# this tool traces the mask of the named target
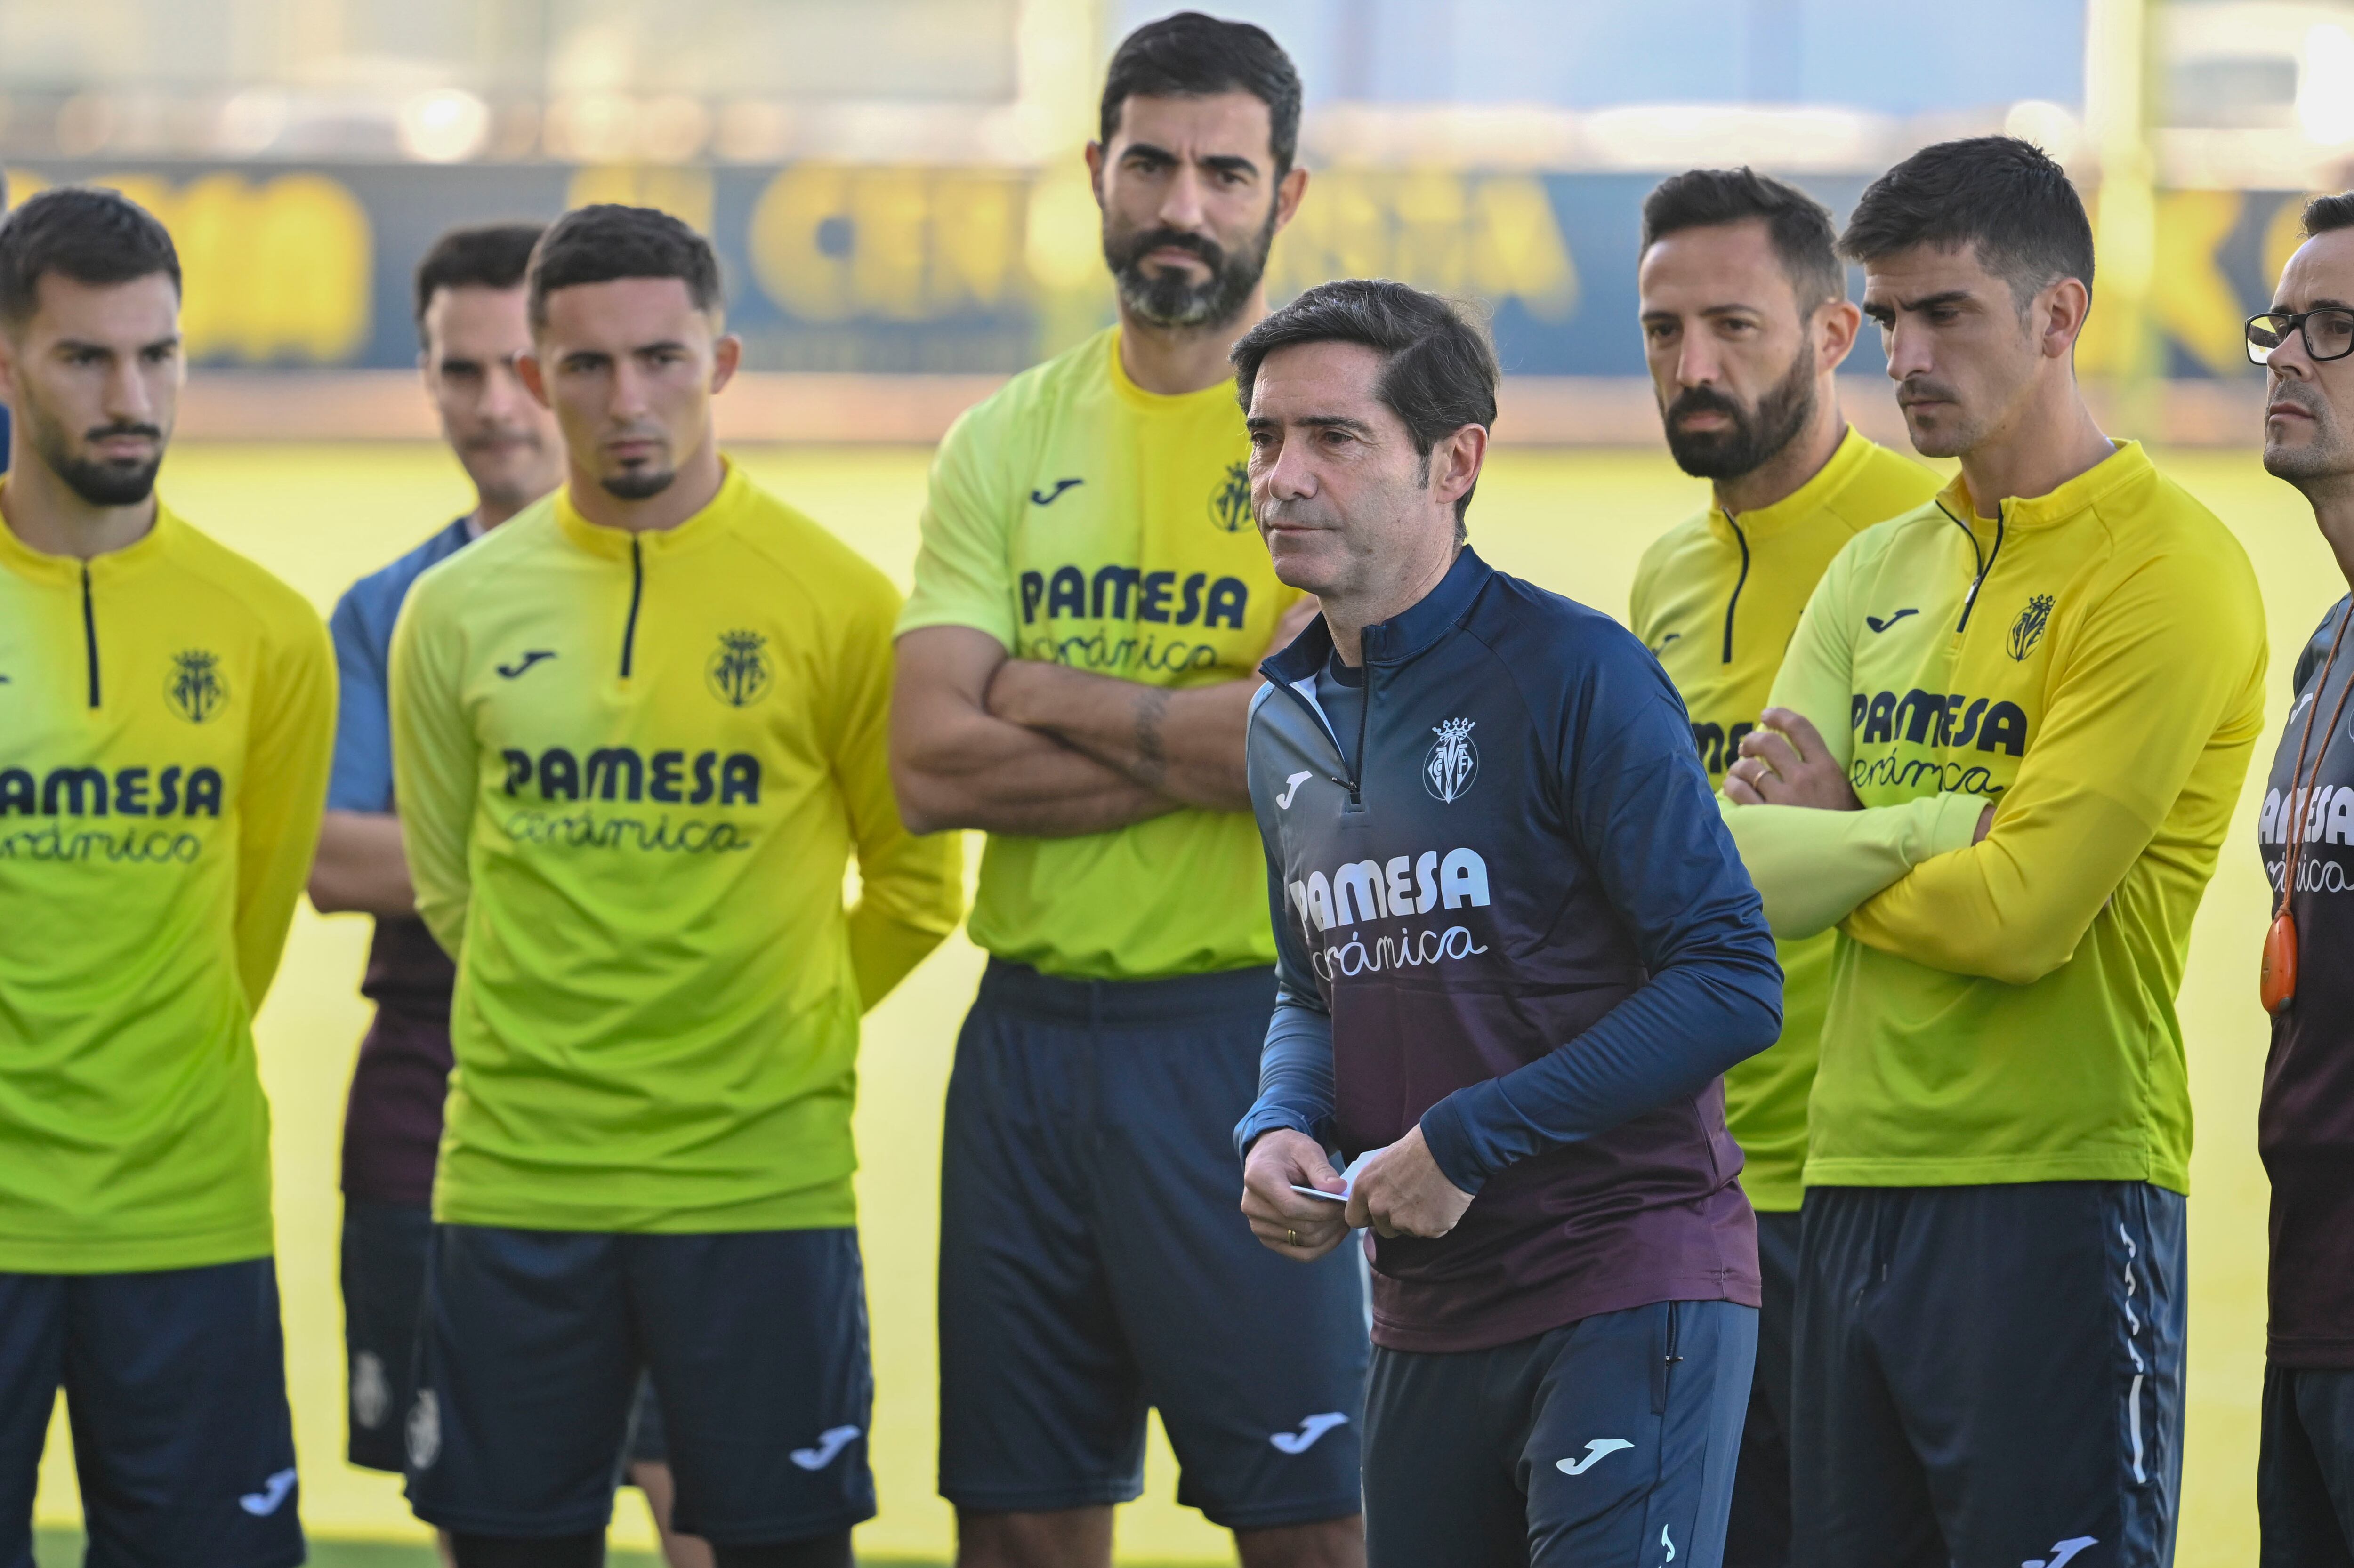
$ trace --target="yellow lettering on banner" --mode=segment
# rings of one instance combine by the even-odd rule
[[[2247,312],[2217,257],[2239,221],[2244,199],[2236,190],[2189,190],[2161,193],[2155,203],[2153,261],[2147,304],[2152,323],[2213,375],[2228,376],[2248,370],[2241,324]],[[2094,309],[2078,341],[2076,361],[2084,374],[2098,375],[2116,372],[2122,347],[2115,334],[2119,322],[2100,311],[2097,278]]]
[[[2286,197],[2275,211],[2266,228],[2263,249],[2264,275],[2259,281],[2260,298],[2250,305],[2246,313],[2253,314],[2269,308],[2281,275],[2288,260],[2304,241],[2303,213],[2309,197],[2302,193]]]
[[[1558,323],[1574,316],[1579,297],[1579,275],[1541,178],[1524,175],[1467,175],[1442,170],[1387,171],[1341,169],[1318,174],[1313,196],[1278,243],[1269,268],[1271,291],[1280,298],[1334,277],[1391,277],[1444,292],[1474,292],[1495,302],[1514,299],[1539,320]]]
[[[1002,305],[1020,285],[1027,231],[1023,187],[1014,176],[984,171],[864,168],[804,164],[783,170],[772,179],[755,205],[748,238],[752,270],[762,289],[782,307],[805,322],[833,322],[863,317],[917,321]]]
[[[20,204],[48,187],[48,182],[39,175],[28,170],[14,169],[0,169],[0,210]]]
[[[257,185],[232,172],[208,174],[176,190],[157,175],[126,174],[92,182],[119,191],[154,214],[172,235],[183,273],[182,330],[188,357],[264,363],[289,359],[337,364],[361,350],[370,335],[374,239],[366,211],[346,186],[322,175],[288,175]]]

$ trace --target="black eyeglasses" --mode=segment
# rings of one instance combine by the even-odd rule
[[[2292,332],[2302,331],[2306,354],[2317,362],[2335,360],[2354,353],[2354,308],[2329,307],[2301,313],[2265,313],[2249,318],[2244,327],[2249,361],[2261,366],[2268,364],[2272,354],[2285,343]]]

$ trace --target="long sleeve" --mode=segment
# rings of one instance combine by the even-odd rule
[[[1234,1133],[1237,1153],[1246,1158],[1252,1143],[1266,1132],[1287,1128],[1328,1143],[1335,1102],[1335,1069],[1331,1017],[1311,977],[1270,847],[1269,864],[1270,914],[1277,939],[1277,999],[1262,1053],[1259,1093]]]
[[[960,832],[913,835],[900,818],[889,777],[887,737],[892,665],[890,641],[896,600],[884,588],[850,620],[837,666],[837,742],[832,768],[847,812],[859,868],[861,893],[848,917],[850,948],[864,1012],[875,1006],[953,930],[962,912],[962,843]]]
[[[273,651],[268,687],[257,694],[258,711],[249,735],[239,805],[235,938],[240,981],[250,1009],[258,1012],[280,962],[292,914],[315,855],[332,760],[335,721],[335,664],[325,627],[307,609],[285,629],[286,643]]]
[[[394,774],[406,853],[420,915],[441,947],[455,960],[461,954],[471,896],[469,839],[479,784],[478,744],[465,709],[460,676],[463,632],[444,609],[430,575],[412,590],[395,628],[391,669],[390,714],[393,732]]]
[[[1764,915],[1693,754],[1688,723],[1655,666],[1638,671],[1629,662],[1597,674],[1594,709],[1572,733],[1584,737],[1563,763],[1565,816],[1579,845],[1595,866],[1609,901],[1633,938],[1649,979],[1584,1033],[1510,1075],[1455,1091],[1424,1114],[1420,1124],[1435,1159],[1452,1183],[1470,1192],[1513,1161],[1606,1130],[1649,1109],[1696,1094],[1731,1065],[1771,1045],[1780,1033],[1782,978]]]
[[[1836,925],[1862,903],[1929,858],[1967,846],[1987,800],[1974,794],[1945,793],[1892,806],[1845,811],[1720,802],[1776,936],[1787,940],[1813,936]],[[1796,711],[1812,722],[1842,769],[1852,761],[1853,731],[1850,712],[1853,680],[1850,631],[1859,614],[1849,601],[1855,552],[1851,546],[1834,558],[1809,599],[1773,684],[1770,705]]]
[[[2264,663],[2261,609],[2216,574],[2212,561],[2189,551],[2158,555],[2090,610],[2068,653],[2041,728],[1983,842],[1926,862],[1850,915],[1842,928],[1864,944],[1946,971],[2027,985],[2067,963],[2104,905],[2154,840],[2210,751],[2237,752],[2228,788],[2234,796],[2262,722],[2260,685]]]
[[[1834,927],[1861,904],[1927,860],[1968,846],[1987,800],[1974,794],[1942,793],[1892,807],[1844,811],[1773,805],[1737,805],[1719,798],[1719,807],[1764,905],[1774,936],[1785,940],[1798,940]]]

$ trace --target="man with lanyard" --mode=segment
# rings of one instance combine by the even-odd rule
[[[1721,1074],[1777,1036],[1781,981],[1765,917],[1693,755],[1684,710],[1657,663],[1610,619],[1491,569],[1464,545],[1464,522],[1494,419],[1496,365],[1485,340],[1444,302],[1394,282],[1347,281],[1313,288],[1243,338],[1235,357],[1251,438],[1254,506],[1278,575],[1320,599],[1322,617],[1270,661],[1251,715],[1248,779],[1267,857],[1282,989],[1266,1043],[1260,1097],[1234,1135],[1246,1159],[1245,1213],[1267,1247],[1304,1262],[1333,1253],[1353,1226],[1373,1226],[1373,1358],[1366,1399],[1365,1522],[1373,1568],[1439,1563],[1720,1563],[1754,1351],[1758,1293],[1754,1225],[1723,1118]],[[1333,1144],[1356,1161],[1345,1184],[1325,1153]]]
[[[1732,825],[1780,934],[1840,928],[1810,1115],[1797,1308],[1794,1559],[1816,1568],[2021,1562],[2143,1568],[2171,1562],[2180,1460],[2190,1107],[2176,999],[2191,926],[2262,724],[2264,621],[2253,570],[2230,531],[2130,444],[2105,437],[2078,394],[2071,354],[2091,304],[2092,229],[2063,170],[2028,143],[1993,136],[1925,148],[1866,190],[1840,244],[1866,270],[1865,313],[1879,323],[1915,448],[1961,465],[1935,502],[1859,536],[1827,568],[1775,683],[1774,703],[1726,779]]]
[[[523,281],[541,225],[513,223],[451,229],[438,239],[419,267],[414,286],[421,373],[449,444],[477,494],[473,510],[345,592],[331,617],[340,685],[334,769],[309,895],[322,913],[363,912],[376,918],[363,991],[378,1008],[361,1047],[346,1108],[342,1165],[345,1199],[341,1271],[347,1355],[350,1462],[398,1475],[404,1468],[403,1418],[414,1394],[412,1366],[431,1224],[430,1192],[451,1060],[448,1023],[455,970],[418,916],[393,796],[387,684],[392,630],[410,585],[427,569],[512,517],[561,482],[563,453],[554,419],[523,387],[515,363],[531,344]],[[670,1534],[670,1478],[662,1446],[659,1405],[647,1389],[641,1400],[631,1447],[629,1477],[644,1490],[673,1568],[700,1568],[710,1560],[701,1542]]]
[[[1301,89],[1288,58],[1260,29],[1186,12],[1139,28],[1113,56],[1088,160],[1119,296],[1119,324],[1016,380],[958,421],[936,459],[913,594],[899,624],[893,764],[903,810],[914,826],[990,832],[970,933],[991,960],[959,1043],[944,1139],[940,1277],[941,1490],[958,1508],[961,1568],[1102,1568],[1110,1562],[1112,1506],[1140,1491],[1147,1407],[1157,1407],[1184,1470],[1179,1498],[1235,1531],[1246,1568],[1342,1568],[1360,1562],[1358,1424],[1365,1349],[1363,1284],[1348,1259],[1305,1273],[1266,1257],[1234,1214],[1227,1131],[1249,1103],[1274,986],[1260,863],[1244,788],[1244,726],[1258,658],[1313,610],[1275,578],[1250,524],[1246,440],[1231,394],[1228,346],[1265,313],[1263,266],[1308,177],[1294,166]]]
[[[2354,1107],[2354,739],[2347,723],[2354,683],[2354,640],[2347,637],[2350,599],[2340,597],[2295,663],[2292,703],[2259,814],[2260,855],[2275,893],[2275,926],[2265,950],[2261,997],[2274,1022],[2259,1121],[2260,1146],[2272,1182],[2269,1322],[2258,1484],[2263,1568],[2354,1568],[2354,1280],[2347,1267],[2354,1229],[2354,1136],[2349,1136],[2349,1107]],[[2304,210],[2305,240],[2285,266],[2271,310],[2248,323],[2251,357],[2269,369],[2264,465],[2304,493],[2341,575],[2354,586],[2354,192],[2314,199]]]
[[[1718,783],[1766,704],[1775,673],[1823,567],[1861,530],[1927,502],[1938,482],[1926,469],[1857,435],[1840,415],[1834,374],[1852,346],[1861,313],[1848,299],[1829,212],[1801,190],[1748,169],[1689,171],[1662,182],[1644,201],[1639,276],[1641,329],[1670,450],[1683,471],[1712,482],[1714,505],[1666,533],[1644,553],[1633,588],[1629,627],[1658,658],[1685,703],[1700,762]],[[1731,1568],[1786,1568],[1789,1562],[1791,1333],[1809,1090],[1829,981],[1831,934],[1779,945],[1785,979],[1784,1034],[1775,1046],[1725,1074],[1726,1123],[1743,1150],[1742,1186],[1756,1212],[1762,1286],[1757,1361],[1735,1485],[1725,1560]]]
[[[334,721],[334,672],[326,631],[302,596],[183,521],[154,493],[182,387],[179,266],[170,237],[152,216],[114,193],[67,186],[37,195],[0,223],[0,395],[15,408],[14,461],[0,494],[0,1562],[29,1564],[35,1483],[58,1388],[66,1391],[91,1562],[288,1568],[303,1559],[274,1256],[269,1110],[258,1073],[252,1022],[274,974],[319,829]]]
[[[885,577],[824,529],[761,492],[717,450],[711,411],[741,352],[724,328],[718,263],[706,240],[664,213],[600,205],[567,213],[540,239],[525,282],[533,344],[520,368],[563,432],[566,485],[418,579],[395,632],[391,709],[397,798],[420,914],[460,969],[451,1028],[456,1062],[439,1164],[418,1392],[408,1414],[408,1497],[422,1518],[451,1532],[458,1568],[583,1568],[601,1561],[616,1465],[642,1377],[650,1372],[668,1439],[679,1528],[710,1540],[719,1568],[848,1568],[852,1527],[875,1510],[866,1447],[872,1395],[850,1133],[860,1018],[948,933],[959,910],[958,843],[908,834],[892,804],[885,749],[894,593]],[[860,897],[844,908],[844,871],[856,853]]]

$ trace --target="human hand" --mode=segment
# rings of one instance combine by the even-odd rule
[[[1339,1194],[1346,1185],[1316,1140],[1292,1129],[1279,1128],[1255,1139],[1245,1160],[1246,1191],[1240,1204],[1255,1235],[1266,1245],[1288,1258],[1308,1263],[1327,1255],[1345,1238],[1350,1229],[1341,1204],[1306,1197],[1290,1190],[1295,1183]]]
[[[1473,1201],[1473,1195],[1455,1186],[1438,1168],[1417,1124],[1397,1141],[1358,1160],[1352,1178],[1345,1218],[1351,1227],[1370,1224],[1384,1238],[1403,1234],[1434,1239],[1450,1233]]]
[[[1759,727],[1744,736],[1740,744],[1741,758],[1728,768],[1723,793],[1737,804],[1773,804],[1849,810],[1861,810],[1861,804],[1845,773],[1813,723],[1793,710],[1776,707],[1763,712]]]

